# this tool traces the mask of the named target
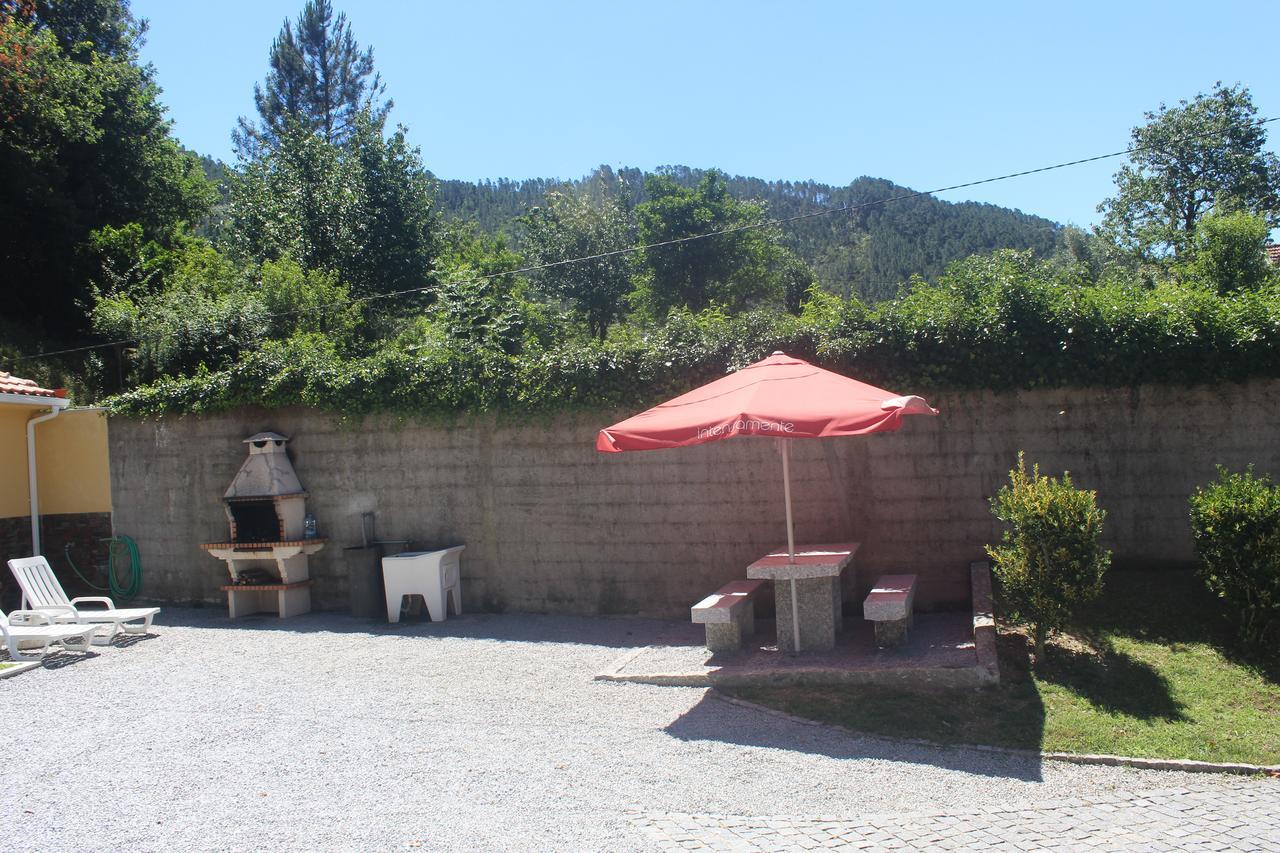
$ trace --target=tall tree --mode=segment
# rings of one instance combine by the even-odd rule
[[[636,211],[642,243],[658,245],[646,251],[647,274],[641,293],[655,315],[680,306],[699,312],[715,303],[734,311],[762,302],[783,300],[785,288],[783,270],[793,256],[781,245],[778,230],[766,222],[764,205],[754,202],[740,201],[729,196],[723,174],[712,169],[690,190],[665,175],[650,176],[644,183],[648,200],[639,205]]]
[[[54,337],[68,337],[86,332],[90,282],[96,271],[91,235],[99,229],[138,223],[147,239],[166,240],[207,211],[214,197],[195,156],[183,151],[172,137],[151,68],[137,63],[143,30],[123,0],[69,0],[65,3],[4,1],[0,5],[0,166],[5,185],[0,197],[0,264],[8,287],[3,312],[20,322],[27,334],[39,329]]]
[[[537,279],[545,292],[568,303],[587,324],[591,334],[603,340],[609,328],[624,312],[626,296],[631,289],[633,258],[630,253],[607,254],[624,250],[634,245],[635,227],[627,212],[615,197],[601,194],[594,203],[589,197],[553,192],[544,206],[534,208],[521,220],[525,229],[524,247],[531,262],[538,264],[560,264],[540,271]],[[591,257],[605,255],[589,261],[559,263],[570,259]]]
[[[1133,128],[1131,161],[1114,176],[1118,193],[1097,208],[1105,215],[1101,229],[1119,248],[1144,259],[1183,254],[1190,247],[1198,221],[1218,204],[1263,215],[1272,228],[1280,224],[1280,159],[1263,149],[1267,133],[1258,120],[1249,90],[1239,85],[1228,87],[1219,82],[1212,93],[1146,113],[1146,124]]]
[[[251,155],[260,147],[276,147],[290,122],[318,135],[329,144],[344,144],[356,130],[356,116],[366,113],[381,127],[393,104],[389,99],[379,103],[386,89],[374,67],[372,48],[360,49],[344,13],[334,14],[329,0],[309,0],[293,24],[286,20],[271,47],[266,85],[255,85],[254,96],[259,119],[256,124],[242,117],[233,136],[241,154]]]
[[[384,139],[379,118],[365,110],[352,117],[349,137],[345,145],[332,144],[295,123],[286,127],[275,148],[261,151],[256,158],[246,161],[230,182],[230,200],[227,212],[230,243],[240,258],[259,262],[291,256],[309,270],[333,270],[359,296],[424,287],[431,279],[432,262],[438,250],[431,179],[423,169],[417,150],[407,144],[403,128]]]
[[[128,60],[134,57],[146,32],[146,22],[134,19],[127,3],[115,0],[20,0],[10,3],[15,6],[27,6],[34,10],[36,22],[39,28],[47,28],[54,36],[65,53],[82,62],[88,61],[90,52],[105,57]]]

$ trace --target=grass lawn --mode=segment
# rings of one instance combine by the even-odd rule
[[[1230,624],[1191,572],[1180,571],[1112,571],[1105,595],[1082,624],[1052,640],[1045,665],[1030,668],[1031,642],[1025,633],[1002,628],[999,640],[1002,683],[994,688],[929,692],[863,687],[737,689],[728,693],[801,716],[878,734],[964,744],[982,744],[1055,751],[1271,764],[1280,764],[1280,665],[1260,666],[1241,657],[1235,649]]]

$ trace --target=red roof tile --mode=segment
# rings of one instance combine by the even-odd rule
[[[39,386],[31,380],[15,377],[5,371],[0,371],[0,394],[10,394],[42,397],[63,398],[67,395],[65,389],[47,389]]]
[[[1280,265],[1280,245],[1269,245],[1265,247],[1268,262],[1274,265]]]

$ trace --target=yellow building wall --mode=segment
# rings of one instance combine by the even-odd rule
[[[65,412],[55,419],[36,426],[37,464],[40,513],[47,514],[111,512],[108,455],[107,420],[104,412],[86,410]]]
[[[28,417],[38,410],[30,407],[0,405],[0,518],[28,516],[28,479],[25,428]]]
[[[63,411],[59,416],[36,427],[36,436],[39,508],[42,515],[111,512],[106,416],[101,411]],[[0,517],[29,516],[26,445],[26,424],[28,419],[41,411],[33,407],[0,406]]]

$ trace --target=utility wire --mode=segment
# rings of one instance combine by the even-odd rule
[[[584,256],[525,266],[510,270],[395,291],[350,298],[341,307],[352,306],[424,292],[443,286],[478,283],[510,275],[519,275],[576,263],[600,260],[751,230],[780,226],[803,220],[842,213],[852,213],[864,209],[1047,172],[1114,158],[1159,147],[1159,145],[1132,146],[1122,150],[922,191],[912,191],[893,196],[852,205],[845,205],[708,232]],[[146,338],[134,338],[18,356],[13,360],[24,361],[143,342]],[[311,307],[264,315],[262,319],[275,319],[329,310],[339,306],[328,305],[319,308]],[[1214,130],[1199,134],[1191,134],[1181,139],[1194,139],[1219,135]],[[1253,122],[1257,127],[1280,120],[1280,115]],[[1044,230],[1056,230],[1056,226],[1047,226]]]

